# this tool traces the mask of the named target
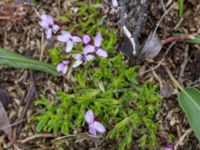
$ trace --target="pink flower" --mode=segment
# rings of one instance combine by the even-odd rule
[[[66,31],[61,31],[61,35],[57,36],[57,40],[62,42],[67,43],[66,49],[66,53],[69,53],[72,49],[74,44],[77,43],[82,42],[81,38],[77,36],[74,36],[70,33]]]
[[[74,64],[71,66],[75,68],[77,67],[83,63],[87,61],[94,60],[95,58],[95,56],[87,54],[73,54],[72,57],[76,60]]]
[[[59,29],[59,26],[55,24],[54,25],[54,21],[52,17],[48,15],[44,14],[40,17],[41,19],[42,20],[38,23],[45,29],[47,39],[50,39],[52,36],[52,32],[56,33]]]
[[[103,39],[100,32],[98,32],[94,40],[94,45],[89,45],[91,44],[86,45],[83,50],[83,52],[86,56],[88,53],[95,53],[97,56],[106,57],[108,56],[107,52],[100,47]]]
[[[89,126],[89,131],[92,135],[96,136],[96,134],[97,132],[102,133],[104,133],[106,130],[104,126],[99,122],[98,121],[94,121],[94,115],[92,111],[93,110],[88,110],[85,115],[85,120],[88,124]]]
[[[87,43],[88,45],[91,40],[91,37],[88,35],[84,35],[82,38],[83,43],[87,45]]]
[[[62,73],[63,75],[67,73],[68,69],[68,66],[71,62],[68,60],[64,60],[66,61],[62,61],[62,63],[58,64],[57,67],[57,71]]]

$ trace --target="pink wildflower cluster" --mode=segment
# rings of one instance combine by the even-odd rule
[[[82,53],[78,54],[72,54],[72,59],[70,58],[66,60],[64,60],[59,64],[57,66],[57,71],[63,74],[63,75],[67,73],[69,67],[71,66],[75,68],[84,63],[88,61],[93,60],[98,56],[106,58],[108,56],[107,52],[103,49],[101,48],[101,44],[103,39],[100,32],[98,32],[94,39],[94,43],[91,43],[92,39],[89,35],[83,35],[83,37],[82,38],[69,32],[62,30],[60,35],[57,35],[56,39],[60,42],[66,44],[65,52],[69,54],[72,50],[74,45],[78,43],[82,43],[84,47]],[[53,36],[53,34],[57,33],[60,29],[59,25],[54,21],[53,17],[52,17],[48,15],[44,14],[40,16],[41,21],[39,23],[44,29],[46,34],[46,38],[49,39]],[[93,110],[88,110],[85,115],[85,121],[88,123],[89,127],[89,132],[94,136],[96,136],[97,132],[102,133],[106,131],[105,127],[99,122],[94,120],[94,115],[92,111]],[[74,61],[71,60],[73,59]]]
[[[91,42],[92,40],[90,36],[86,34],[82,38],[69,32],[63,30],[60,35],[57,36],[57,40],[61,42],[66,44],[65,52],[68,53],[72,51],[74,45],[78,43],[82,43],[84,46],[82,53],[78,54],[72,54],[72,59],[67,60],[63,60],[60,64],[57,65],[57,71],[63,74],[63,75],[67,73],[69,67],[71,66],[74,68],[75,68],[84,63],[88,61],[93,60],[98,56],[106,58],[108,56],[107,52],[103,49],[101,48],[101,44],[103,39],[100,32],[99,31],[94,39],[94,43],[92,45]],[[50,39],[52,37],[53,33],[57,33],[58,32],[60,28],[59,25],[57,25],[51,16],[44,14],[41,16],[41,20],[39,23],[45,30],[47,40],[48,39]]]

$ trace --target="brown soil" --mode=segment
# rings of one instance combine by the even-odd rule
[[[171,96],[162,100],[161,105],[161,112],[155,117],[160,125],[160,135],[164,132],[174,135],[174,139],[173,143],[176,144],[187,130],[190,128],[184,113],[183,113],[178,104],[176,96],[177,90],[170,81],[166,72],[163,66],[166,65],[177,79],[185,86],[194,86],[199,87],[200,57],[200,46],[198,45],[182,43],[177,42],[172,46],[163,63],[159,67],[140,76],[144,82],[152,81],[160,84],[159,79],[163,82],[171,85],[172,91]],[[45,35],[38,24],[38,18],[36,11],[40,13],[47,11],[54,16],[61,15],[68,10],[73,8],[72,2],[73,0],[65,0],[62,4],[57,1],[49,0],[48,1],[41,0],[38,4],[27,11],[27,15],[18,21],[16,20],[11,20],[4,22],[0,21],[0,47],[7,48],[36,59],[42,58],[45,62],[49,61],[46,49],[43,55],[42,48],[41,48],[44,42],[41,37]],[[47,96],[51,100],[58,90],[62,90],[67,91],[68,86],[65,82],[65,79],[56,79],[43,73],[29,71],[27,70],[19,70],[0,66],[0,89],[6,91],[11,98],[12,102],[7,110],[7,113],[11,123],[15,123],[19,118],[25,105],[24,99],[33,82],[31,76],[32,73],[35,81],[37,94],[42,94]],[[182,19],[181,23],[177,13],[178,9],[177,5],[171,9],[160,24],[157,32],[160,38],[164,39],[172,33],[177,31],[185,33],[200,33],[200,1],[188,0],[185,5],[186,6],[183,19]],[[21,143],[25,139],[35,134],[35,125],[24,121],[22,130],[16,137],[17,141],[13,144],[7,139],[6,135],[2,133],[0,137],[0,149],[55,149],[49,141],[49,138],[41,138]],[[163,14],[163,10],[158,6],[158,2],[153,2],[149,9],[150,14],[141,39],[142,41],[148,37],[149,31],[153,30]],[[192,131],[179,145],[177,149],[184,150],[196,150],[200,149],[198,142]],[[152,62],[145,62],[140,66],[146,70],[156,66],[163,57],[169,45],[165,45],[158,56]],[[27,113],[27,118],[33,115],[36,108],[31,104]],[[0,1],[0,8],[6,4]],[[173,4],[171,3],[165,8],[167,9]],[[184,68],[180,67],[186,62],[187,62]],[[83,144],[81,149],[86,149]],[[167,5],[167,0],[163,2]],[[187,53],[187,57],[185,62],[185,56]]]

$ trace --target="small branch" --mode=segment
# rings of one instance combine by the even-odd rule
[[[19,120],[23,120],[26,116],[28,109],[32,101],[35,96],[36,92],[36,89],[32,75],[32,71],[30,71],[30,75],[32,78],[32,84],[29,90],[28,91],[28,92],[24,100],[24,101],[26,104],[23,109],[20,116]],[[20,133],[20,132],[22,128],[22,125],[24,124],[21,124],[16,127],[16,132],[17,134]]]
[[[179,88],[180,90],[184,92],[185,90],[184,89],[174,77],[168,67],[165,66],[165,69],[168,74],[170,78],[173,82],[175,86]]]
[[[37,134],[32,136],[31,136],[21,141],[22,145],[23,144],[29,141],[34,140],[38,138],[51,138],[56,137],[52,134]]]
[[[60,140],[66,138],[73,137],[77,137],[77,135],[64,135],[66,136],[62,136],[55,139],[53,140]]]
[[[164,45],[165,45],[172,42],[177,41],[177,42],[189,40],[195,39],[194,35],[189,35],[185,34],[183,35],[179,35],[167,37],[167,38],[161,41],[161,44]]]
[[[184,58],[184,60],[182,64],[181,65],[181,70],[179,76],[179,82],[180,80],[181,82],[184,75],[184,71],[186,67],[189,60],[188,56],[189,46],[187,45],[185,49]]]
[[[44,35],[44,33],[42,33],[41,40],[41,48],[40,51],[41,49],[40,54],[39,60],[42,61],[43,56],[45,48]]]
[[[17,140],[17,135],[20,134],[21,130],[23,126],[23,125],[22,121],[24,121],[26,117],[27,113],[28,110],[30,105],[32,102],[32,101],[37,94],[36,93],[36,89],[34,80],[33,75],[31,70],[30,73],[30,74],[32,82],[31,87],[30,87],[26,96],[24,100],[25,104],[26,103],[24,107],[23,108],[22,113],[21,111],[20,118],[19,117],[18,121],[21,121],[21,123],[16,125],[16,126],[13,130],[13,142]]]
[[[153,37],[154,37],[159,26],[164,17],[168,14],[170,10],[174,7],[175,3],[173,4],[172,4],[170,8],[166,11],[165,12],[162,16],[160,20],[158,22],[153,33]]]
[[[183,143],[184,140],[186,136],[188,136],[192,131],[191,127],[190,129],[187,130],[179,139],[176,143],[174,147],[174,150],[177,150],[179,145],[182,143]]]
[[[163,1],[164,0],[159,0],[160,2],[161,7],[164,12],[168,11],[167,10]]]

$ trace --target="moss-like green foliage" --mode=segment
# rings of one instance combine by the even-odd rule
[[[53,132],[56,134],[60,133],[67,134],[72,132],[81,126],[85,125],[84,116],[85,112],[89,109],[92,109],[96,115],[100,117],[101,121],[106,127],[111,129],[107,136],[110,139],[115,139],[119,141],[120,149],[124,149],[133,142],[139,142],[140,146],[144,148],[147,146],[153,148],[157,145],[156,136],[157,126],[153,119],[154,115],[158,110],[158,104],[160,97],[156,92],[156,86],[148,84],[139,85],[136,79],[136,68],[134,67],[129,68],[122,60],[122,55],[118,55],[108,59],[99,59],[94,63],[88,64],[74,74],[79,84],[71,88],[73,89],[72,93],[59,92],[58,96],[53,104],[45,98],[43,97],[35,102],[36,105],[42,105],[47,108],[41,111],[40,115],[34,119],[38,121],[37,127],[37,131],[46,131]]]
[[[98,58],[85,64],[85,65],[72,72],[77,82],[70,88],[70,93],[58,92],[54,102],[50,102],[47,98],[43,97],[35,101],[35,105],[42,105],[45,109],[37,109],[41,113],[32,120],[37,121],[37,132],[45,131],[52,132],[55,134],[66,134],[73,133],[74,130],[79,131],[81,127],[86,125],[84,118],[85,112],[90,109],[99,117],[100,121],[107,129],[106,136],[107,134],[107,140],[112,139],[116,140],[119,146],[115,146],[121,150],[130,149],[131,144],[136,143],[142,148],[148,148],[152,149],[157,146],[156,133],[157,129],[157,125],[154,121],[154,116],[159,109],[158,105],[161,97],[156,91],[157,85],[149,84],[140,85],[136,78],[137,74],[136,72],[137,68],[128,66],[123,59],[123,55],[116,52],[114,48],[117,40],[112,28],[108,30],[106,26],[100,24],[102,17],[99,9],[96,8],[96,5],[86,5],[84,1],[77,4],[79,10],[77,16],[72,16],[68,14],[60,19],[64,22],[72,22],[71,19],[76,22],[74,26],[72,25],[67,27],[68,30],[79,32],[79,34],[87,33],[93,35],[95,35],[98,30],[100,30],[104,39],[102,47],[108,52],[110,58]],[[55,48],[50,51],[50,56],[52,59],[52,63],[56,64],[63,58],[60,48]],[[75,51],[82,51],[80,45],[76,45]]]

